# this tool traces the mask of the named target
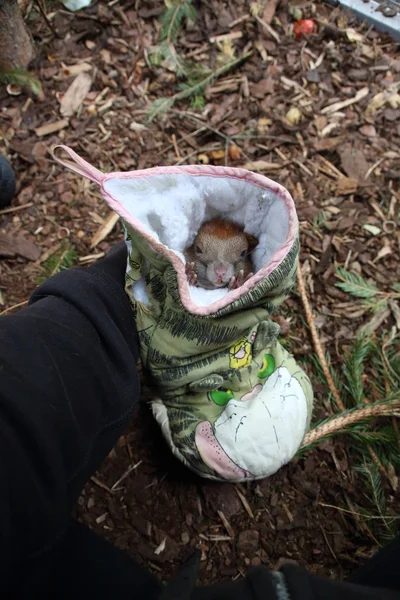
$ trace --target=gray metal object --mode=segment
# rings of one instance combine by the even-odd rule
[[[344,8],[349,9],[357,15],[360,19],[365,20],[372,25],[374,25],[378,30],[386,32],[396,41],[400,41],[400,0],[328,0],[329,3],[336,6],[340,5]]]

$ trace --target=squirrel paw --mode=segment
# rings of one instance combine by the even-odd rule
[[[187,278],[189,285],[197,285],[197,275],[195,271],[195,265],[192,261],[192,263],[187,263],[185,266],[185,270]]]
[[[245,277],[244,274],[243,270],[241,270],[236,277],[234,275],[231,279],[229,283],[228,288],[230,290],[234,289],[238,289],[240,287],[252,277],[255,274],[251,273]]]

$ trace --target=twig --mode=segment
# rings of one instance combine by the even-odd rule
[[[11,311],[27,304],[28,302],[28,300],[24,300],[26,301],[21,302],[10,307],[4,310],[0,313],[0,317],[6,314]]]
[[[111,489],[105,484],[101,482],[101,481],[94,476],[91,476],[90,479],[94,484],[110,493],[112,493]]]
[[[222,511],[218,510],[217,512],[229,536],[233,539],[235,538],[235,534],[229,522]]]
[[[238,488],[239,487],[235,486],[235,490],[247,513],[251,519],[255,519],[254,514],[247,500],[244,495]]]
[[[43,18],[47,26],[52,33],[56,38],[57,38],[61,37],[59,35],[53,26],[50,22],[44,10],[40,0],[36,0],[36,3]]]
[[[170,111],[178,116],[182,115],[195,122],[204,126],[207,130],[211,131],[223,139],[230,144],[232,143],[232,138],[226,135],[217,129],[214,128],[207,124],[203,124],[199,119],[198,116],[188,112],[189,111],[182,111],[174,109]],[[253,162],[251,158],[245,153],[243,149],[240,150],[245,159],[250,162]],[[253,169],[260,173],[262,172],[257,169]],[[176,163],[179,164],[181,163]]]
[[[310,329],[313,344],[319,360],[328,385],[336,404],[341,411],[345,411],[346,407],[334,382],[331,374],[319,339],[312,312],[308,299],[303,275],[300,263],[299,262],[297,273],[297,278],[299,290],[305,313],[308,325]]]
[[[278,33],[267,23],[264,21],[258,16],[255,17],[257,21],[270,35],[277,43],[280,43],[280,37]]]
[[[371,446],[372,445],[367,445],[368,450],[371,457],[374,463],[375,463],[379,470],[381,474],[390,484],[393,488],[393,485],[390,477],[384,466],[379,458],[376,453]],[[396,489],[393,490],[396,491]]]
[[[118,480],[113,484],[111,488],[111,492],[115,492],[117,488],[120,483],[134,470],[144,461],[140,460],[139,462],[135,464],[130,466]]]
[[[321,110],[321,114],[328,114],[336,112],[350,105],[358,102],[366,96],[367,96],[369,92],[369,88],[365,87],[360,89],[353,98],[338,102],[332,104],[327,106]]]
[[[377,520],[383,520],[387,519],[387,517],[379,516],[367,516],[357,512],[342,508],[338,506],[333,505],[324,503],[322,502],[318,502],[318,505],[325,507],[334,509],[354,516],[358,516],[366,519]],[[393,516],[389,518],[391,518],[394,520],[400,519],[400,516]]]
[[[314,443],[320,439],[339,431],[344,430],[351,425],[359,421],[373,417],[400,416],[400,398],[384,404],[367,405],[346,414],[340,415],[332,419],[328,422],[316,427],[307,433],[303,441],[302,448]]]
[[[6,208],[7,209],[0,210],[0,215],[1,215],[7,214],[19,211],[29,207],[33,206],[33,202],[28,202],[28,203],[18,206]]]
[[[326,543],[335,561],[339,564],[339,561],[331,546],[331,545],[325,531],[320,523],[318,521],[318,524],[320,528]]]

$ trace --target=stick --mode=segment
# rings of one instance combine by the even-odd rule
[[[11,213],[19,211],[32,206],[33,204],[33,202],[28,202],[28,203],[21,205],[4,209],[0,211],[0,215],[8,214]]]
[[[28,303],[28,300],[26,300],[12,306],[0,312],[0,317],[15,309],[25,305]]]
[[[328,422],[320,426],[315,428],[307,433],[303,441],[302,448],[314,443],[320,439],[341,430],[358,421],[373,417],[400,416],[400,399],[386,404],[374,405],[365,406],[347,414],[341,415],[332,419]]]
[[[313,344],[319,360],[328,385],[336,404],[341,411],[345,411],[346,408],[332,377],[319,339],[312,312],[308,299],[303,275],[301,266],[299,262],[297,273],[297,278],[299,290],[305,313],[308,325],[310,329]]]

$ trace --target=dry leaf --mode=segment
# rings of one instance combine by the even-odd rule
[[[359,180],[355,178],[347,177],[343,177],[338,180],[336,191],[336,196],[343,195],[347,195],[355,193],[357,189],[359,184]]]
[[[280,0],[268,0],[265,4],[264,12],[263,13],[262,18],[264,22],[270,25],[271,24],[276,11],[277,5],[279,4]]]
[[[348,177],[361,180],[364,179],[368,171],[369,167],[362,150],[350,144],[345,144],[338,149],[337,151],[340,157],[342,166]]]
[[[376,137],[377,133],[375,127],[372,125],[364,125],[359,128],[359,132],[363,135],[367,137]]]
[[[262,80],[257,83],[250,84],[251,95],[256,98],[260,99],[264,99],[266,95],[275,93],[274,92],[276,79],[275,81],[271,76],[267,78]]]
[[[71,117],[78,109],[86,97],[90,89],[92,83],[92,79],[89,74],[82,72],[73,81],[62,98],[60,112],[65,117]]]
[[[21,235],[14,235],[8,234],[4,231],[0,231],[0,256],[7,257],[21,256],[29,260],[35,261],[40,257],[41,251],[32,241],[25,238]]]
[[[314,121],[317,131],[320,132],[325,129],[328,124],[328,121],[326,117],[324,116],[317,116]]]
[[[375,331],[379,328],[382,324],[390,315],[390,310],[386,307],[375,314],[373,316],[367,323],[358,328],[357,334],[366,335],[370,336]]]
[[[378,253],[376,257],[373,261],[374,263],[388,255],[392,253],[392,249],[391,249],[390,245],[384,245]]]
[[[38,137],[40,137],[54,133],[59,131],[68,126],[69,122],[67,119],[61,119],[61,120],[51,123],[42,126],[35,129],[35,132]]]

